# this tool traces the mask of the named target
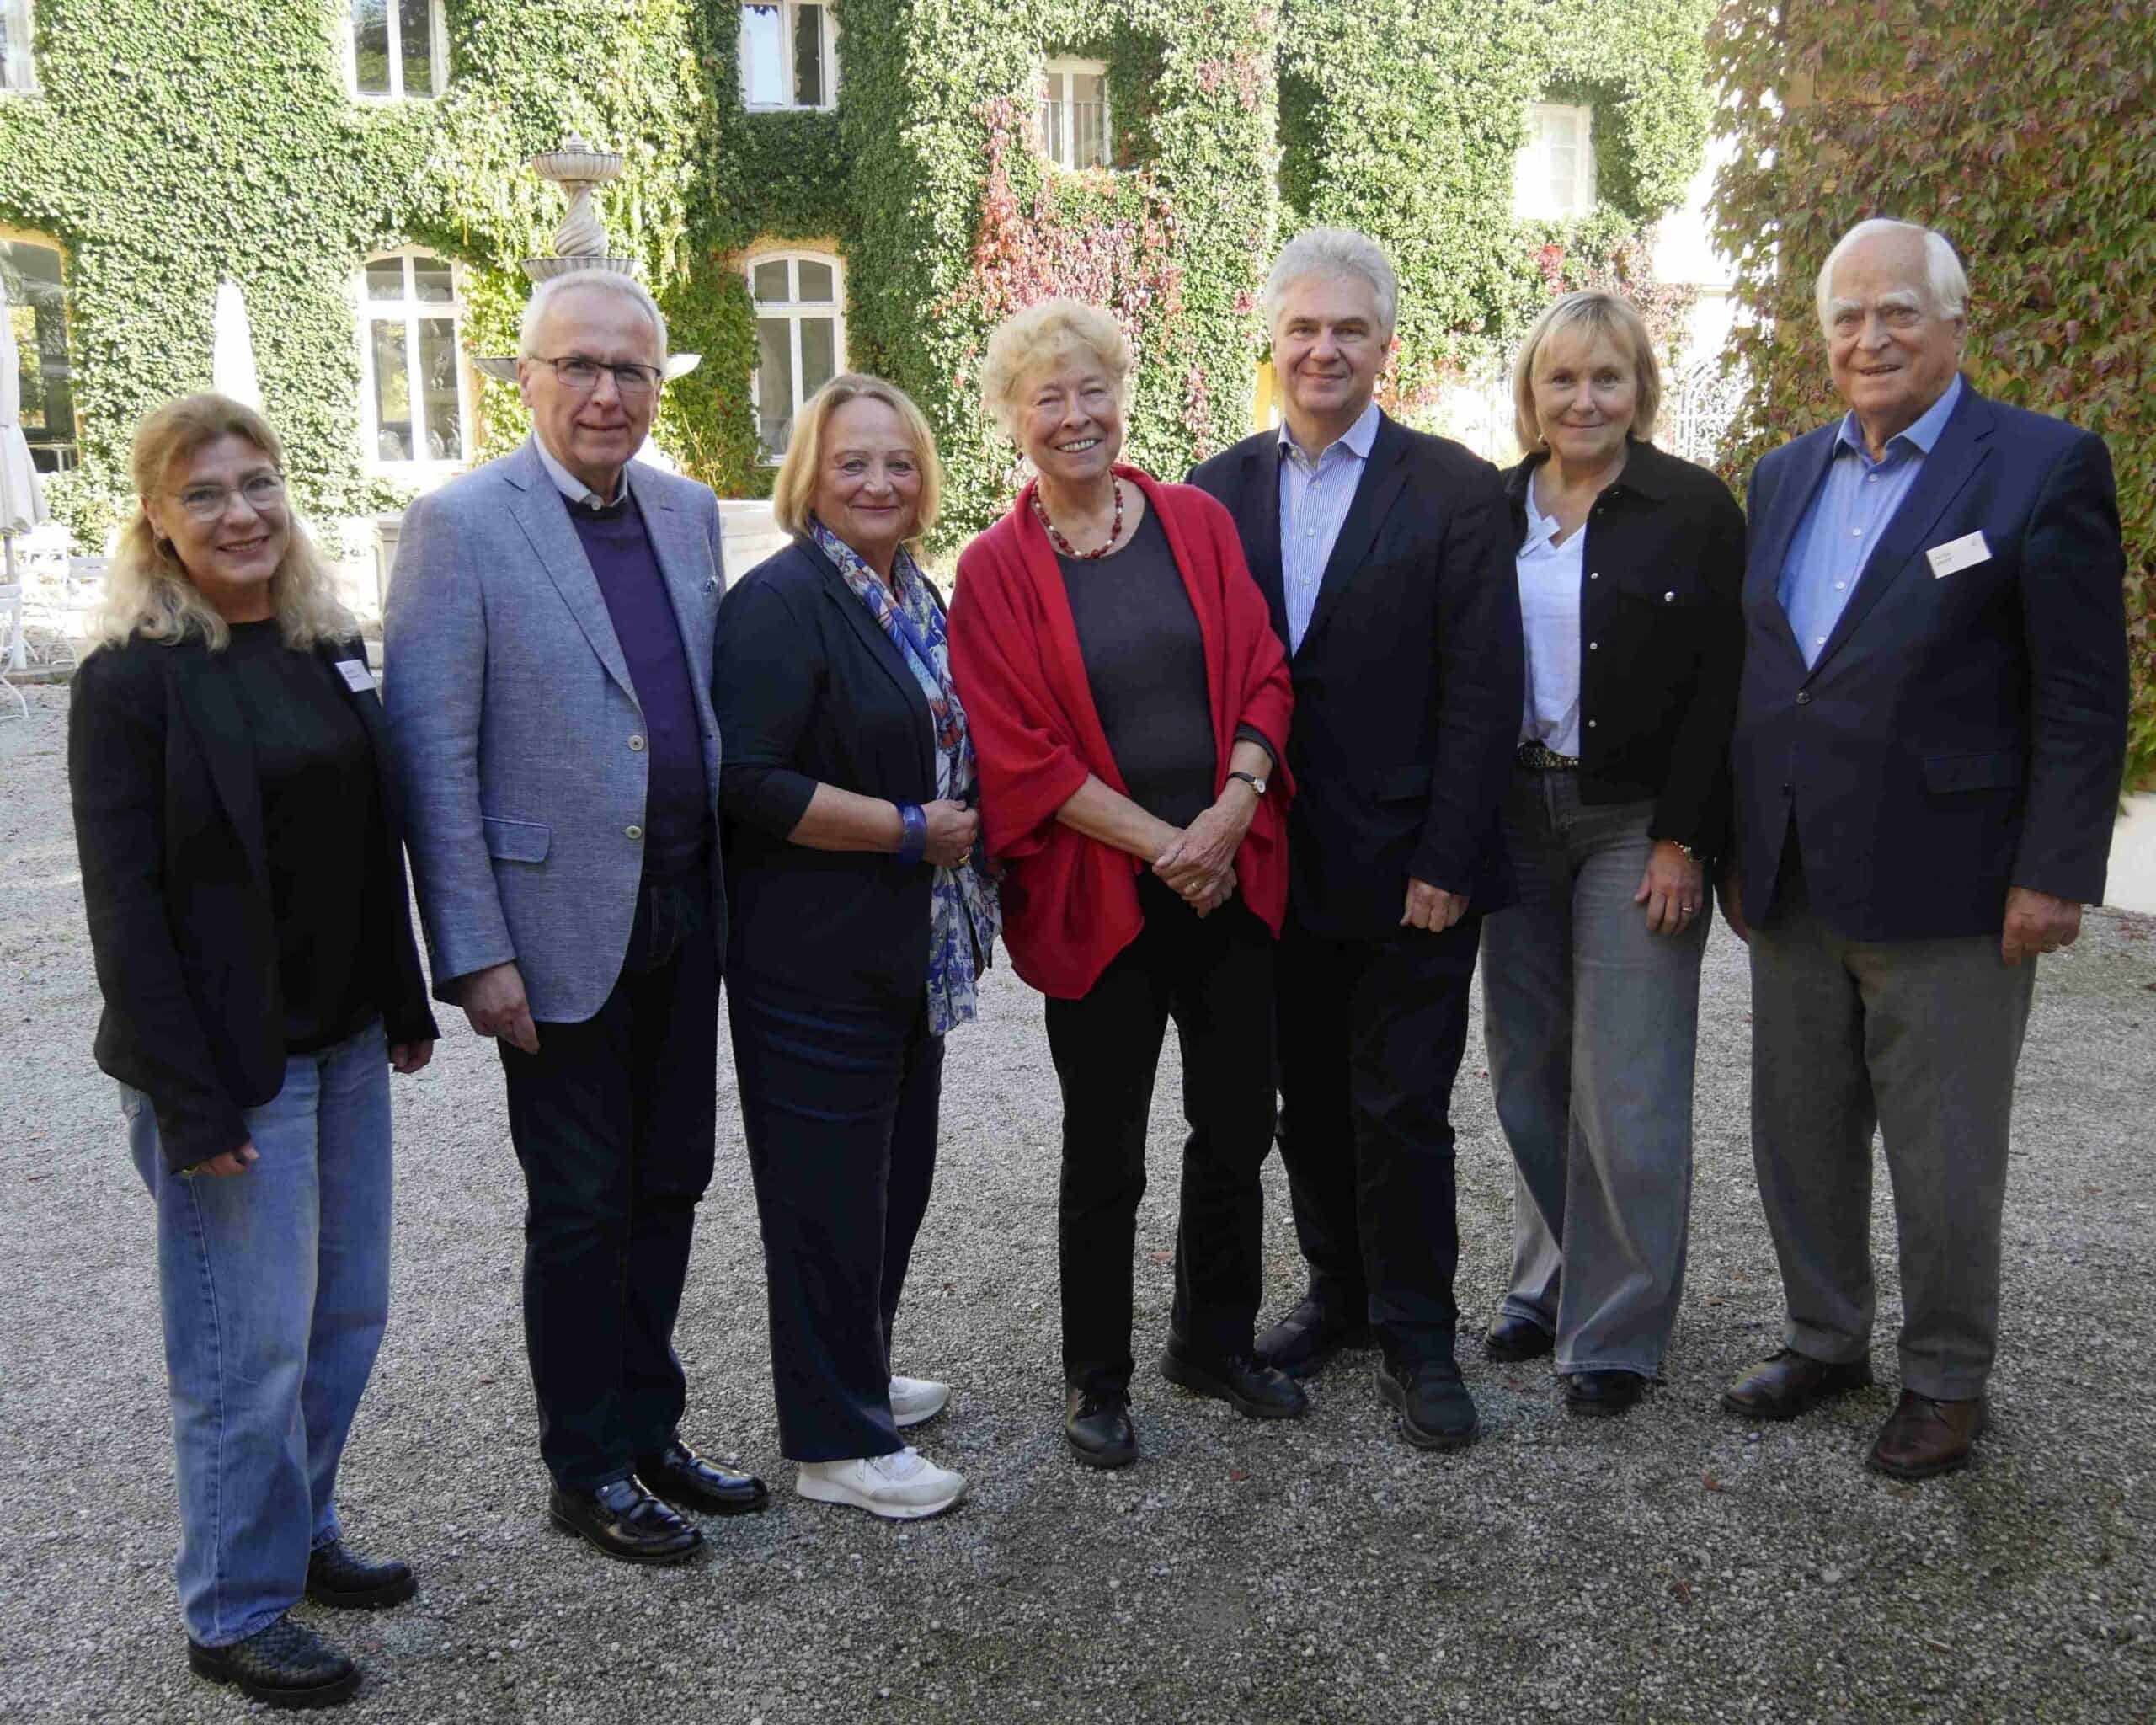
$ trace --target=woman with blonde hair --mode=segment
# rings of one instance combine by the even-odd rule
[[[775,515],[795,541],[733,586],[719,611],[712,700],[726,746],[720,781],[730,935],[726,970],[736,1069],[767,1263],[771,1349],[783,1454],[797,1462],[799,1495],[902,1520],[940,1514],[963,1496],[966,1478],[921,1456],[899,1435],[946,1406],[947,1386],[893,1372],[891,1338],[908,1262],[931,1194],[945,1034],[976,1017],[976,986],[999,929],[996,893],[976,850],[976,772],[968,714],[953,684],[942,604],[911,549],[936,519],[942,476],[931,429],[906,394],[880,379],[849,373],[830,380],[800,412],[776,482]]]
[[[389,1067],[410,1074],[427,1065],[436,1035],[414,943],[398,814],[380,746],[381,709],[360,643],[286,496],[280,440],[260,415],[229,398],[203,393],[154,410],[137,430],[131,466],[139,501],[110,569],[99,639],[72,687],[69,770],[88,924],[104,1007],[94,1051],[118,1082],[134,1161],[156,1204],[162,1312],[178,1464],[182,1533],[176,1570],[193,1670],[274,1706],[318,1706],[347,1700],[360,1682],[352,1661],[285,1614],[302,1595],[329,1607],[392,1606],[416,1590],[407,1565],[366,1562],[344,1543],[334,1496],[339,1461],[387,1322],[391,1196]]]

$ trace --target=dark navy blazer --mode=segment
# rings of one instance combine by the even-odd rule
[[[2123,769],[2128,686],[2123,607],[2124,560],[2111,462],[2103,440],[2065,422],[1985,399],[1965,384],[1964,393],[1860,579],[1815,665],[1807,669],[1777,593],[1796,530],[1828,473],[1838,428],[1830,423],[1764,457],[1752,478],[1745,591],[1746,653],[1732,749],[1742,910],[1755,922],[1771,913],[1792,820],[1811,906],[1840,936],[1867,942],[1997,933],[2009,886],[2022,886],[2082,902],[2100,901]],[[1981,531],[1988,558],[1936,576],[1925,553]]]

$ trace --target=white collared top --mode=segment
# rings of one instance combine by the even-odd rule
[[[1517,569],[1526,653],[1527,680],[1521,741],[1540,743],[1557,753],[1577,758],[1580,754],[1581,606],[1585,526],[1575,530],[1561,545],[1551,542],[1560,524],[1538,511],[1532,475],[1525,489],[1526,531],[1518,554]]]

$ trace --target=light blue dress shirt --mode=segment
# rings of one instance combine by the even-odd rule
[[[1347,432],[1311,460],[1294,441],[1284,422],[1280,428],[1278,475],[1282,565],[1290,654],[1299,649],[1309,626],[1325,571],[1365,467],[1380,424],[1380,409],[1373,400]]]
[[[1876,462],[1869,456],[1855,414],[1846,414],[1838,431],[1826,476],[1800,522],[1779,578],[1778,595],[1807,665],[1816,665],[1868,560],[1903,502],[1960,397],[1963,386],[1958,374],[1940,399],[1908,428],[1889,440],[1883,457]]]

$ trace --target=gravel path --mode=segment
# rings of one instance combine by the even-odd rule
[[[1179,1119],[1172,1044],[1163,1067],[1138,1258],[1140,1466],[1106,1477],[1073,1466],[1060,1450],[1053,1218],[1058,1110],[1036,996],[1000,971],[948,1064],[942,1166],[900,1324],[900,1367],[955,1383],[954,1409],[918,1435],[929,1453],[973,1476],[971,1500],[948,1518],[904,1530],[796,1500],[775,1443],[759,1247],[728,1068],[722,1070],[720,1170],[705,1207],[680,1335],[693,1388],[686,1433],[773,1481],[770,1514],[708,1525],[710,1559],[686,1571],[638,1573],[549,1533],[517,1311],[520,1193],[491,1052],[460,1029],[420,1079],[397,1083],[399,1170],[393,1322],[343,1476],[355,1541],[414,1561],[424,1591],[403,1610],[329,1623],[370,1669],[353,1720],[586,1722],[1247,1721],[2147,1718],[2156,1691],[2151,1594],[2156,1430],[2137,1371],[2156,1346],[2150,1103],[2156,1085],[2156,923],[2106,915],[2044,974],[2022,1072],[1995,1424],[1971,1473],[1916,1488],[1863,1472],[1861,1451],[1892,1402],[1891,1345],[1880,1346],[1883,1386],[1790,1425],[1752,1432],[1715,1411],[1722,1381],[1773,1343],[1780,1302],[1744,1134],[1748,985],[1736,943],[1719,930],[1708,953],[1692,1274],[1666,1386],[1621,1423],[1566,1418],[1545,1370],[1467,1363],[1486,1435],[1462,1455],[1422,1455],[1393,1439],[1360,1356],[1321,1382],[1305,1423],[1265,1426],[1172,1390],[1153,1366],[1168,1311]],[[0,731],[0,1719],[233,1720],[248,1710],[185,1674],[168,1567],[176,1529],[147,1204],[125,1159],[113,1091],[88,1057],[96,1006],[63,781],[65,691],[32,690],[32,719]],[[1476,1321],[1492,1307],[1506,1263],[1510,1173],[1476,1056],[1459,1086],[1464,1308]],[[1292,1300],[1300,1281],[1277,1158],[1267,1167],[1270,1307]],[[1875,1236],[1892,1310],[1892,1228],[1882,1188]]]

